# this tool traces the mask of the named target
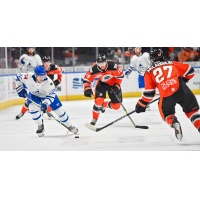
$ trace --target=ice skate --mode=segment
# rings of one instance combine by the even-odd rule
[[[69,129],[70,130],[66,133],[68,134],[69,131],[73,133],[76,134],[78,133],[78,129],[74,126],[70,126]]]
[[[89,123],[94,126],[95,126],[95,125],[97,121],[97,119],[92,119],[92,122]]]
[[[45,131],[43,122],[42,125],[38,126],[38,130],[35,132],[37,133],[39,137],[43,137],[44,135],[44,131]]]
[[[173,119],[173,123],[172,123],[171,127],[175,129],[175,135],[178,140],[182,141],[182,137],[183,138],[181,126],[176,117],[171,118]]]
[[[24,114],[25,113],[20,112],[16,117],[16,119],[20,119]]]
[[[102,105],[100,109],[103,114],[105,111],[105,107]]]

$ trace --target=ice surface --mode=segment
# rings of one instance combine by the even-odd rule
[[[183,133],[183,137],[182,142],[177,140],[173,129],[171,128],[161,119],[157,105],[158,102],[151,104],[150,111],[138,114],[136,113],[130,115],[136,125],[145,125],[150,127],[146,130],[134,128],[128,117],[123,119],[103,130],[99,132],[93,132],[85,127],[85,123],[90,122],[92,118],[93,100],[83,100],[81,101],[70,101],[62,102],[65,110],[69,116],[74,126],[78,127],[80,136],[79,138],[75,138],[75,135],[71,134],[66,135],[67,130],[64,127],[54,120],[44,120],[45,130],[45,137],[39,138],[36,134],[37,126],[31,118],[30,114],[26,113],[20,120],[15,120],[15,116],[20,112],[22,106],[13,106],[0,112],[0,150],[25,151],[29,150],[38,151],[160,151],[164,150],[168,151],[185,150],[200,150],[200,135],[189,119],[185,115],[179,105],[176,106],[176,115],[182,127]],[[105,113],[101,113],[96,126],[101,127],[126,114],[121,107],[119,110],[106,109]],[[123,103],[128,112],[133,111],[138,98],[124,98]],[[200,95],[196,95],[199,103],[200,101]]]

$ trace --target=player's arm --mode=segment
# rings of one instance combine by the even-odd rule
[[[57,67],[57,71],[56,69],[55,74],[59,75],[58,76],[58,78],[54,81],[54,85],[57,86],[61,83],[62,79],[62,68],[58,66]]]
[[[84,89],[84,96],[88,97],[92,97],[93,96],[92,87],[91,89],[91,84],[94,80],[95,79],[95,75],[91,74],[92,70],[92,67],[85,75],[83,79]]]
[[[134,60],[134,56],[130,61],[130,65],[128,69],[126,70],[125,75],[128,80],[130,74],[131,74],[134,69],[136,69],[136,66]]]
[[[155,94],[156,89],[156,85],[155,84],[151,78],[150,74],[147,72],[146,72],[144,77],[145,85],[145,89],[142,95],[142,99],[139,99],[137,103],[135,108],[137,113],[144,112],[146,111],[146,107],[148,103],[152,100]]]
[[[124,77],[123,70],[120,66],[116,64],[115,66],[117,69],[114,73],[115,81],[114,79],[114,84],[115,85],[111,86],[111,92],[115,93],[116,94],[120,92],[121,88],[121,84]]]
[[[25,84],[24,78],[25,79],[27,79],[28,75],[29,74],[22,73],[18,73],[16,76],[16,90],[18,94],[19,97],[26,98],[27,92],[25,88],[23,87],[23,83]]]
[[[187,64],[180,63],[176,62],[174,62],[174,63],[178,70],[180,74],[184,81],[185,82],[187,82],[194,77],[195,73],[194,69],[191,65]]]

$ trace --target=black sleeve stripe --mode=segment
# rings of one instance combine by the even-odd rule
[[[83,79],[83,84],[88,83],[92,83],[86,79]]]
[[[196,120],[200,120],[200,115],[198,114],[191,117],[191,121],[193,124]]]
[[[184,74],[184,78],[185,77],[189,75],[191,75],[195,73],[194,69],[190,66],[189,70]]]
[[[144,91],[143,94],[144,97],[149,98],[153,98],[155,94],[155,91]]]
[[[120,79],[124,78],[124,74],[121,76],[114,77]]]

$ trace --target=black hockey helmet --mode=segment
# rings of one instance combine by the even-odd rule
[[[100,55],[96,58],[96,62],[99,63],[103,62],[107,62],[106,56],[103,54],[98,54]]]
[[[154,49],[154,50],[150,52],[150,59],[154,61],[154,62],[159,61],[163,61],[164,60],[163,51],[160,49]]]
[[[51,60],[50,56],[43,56],[42,61],[45,62],[50,62]]]

